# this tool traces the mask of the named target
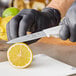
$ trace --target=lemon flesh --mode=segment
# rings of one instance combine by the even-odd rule
[[[33,57],[32,51],[31,50],[26,44],[22,43],[17,43],[13,45],[8,49],[7,55],[8,59],[8,60],[11,65],[16,68],[24,68],[31,64]]]

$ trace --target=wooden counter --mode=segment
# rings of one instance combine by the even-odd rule
[[[62,44],[61,46],[61,43],[56,44],[57,42],[56,41],[58,40],[54,39],[54,42],[52,38],[44,38],[42,39],[37,42],[30,45],[29,45],[32,50],[34,55],[36,54],[40,54],[38,53],[43,54],[47,54],[47,55],[57,59],[64,62],[73,66],[76,66],[76,44],[74,43],[73,45],[71,42],[72,46],[69,44],[69,46],[67,42],[66,44],[68,45],[64,45]],[[8,60],[7,59],[7,55],[6,54],[7,50],[10,45],[8,45],[4,42],[6,41],[0,41],[0,62]],[[63,41],[62,43],[64,43]]]

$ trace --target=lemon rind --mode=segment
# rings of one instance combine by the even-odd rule
[[[32,51],[27,44],[23,43],[17,43],[13,44],[8,50],[7,52],[7,56],[10,66],[11,64],[14,68],[21,69],[28,67],[31,63],[33,59],[33,55]],[[31,55],[30,58],[31,58],[28,64],[27,64],[23,66],[17,66],[13,65],[11,61],[10,60],[9,55],[9,51],[12,50],[10,49],[16,45],[24,45],[27,49],[28,47],[28,51],[29,51]]]

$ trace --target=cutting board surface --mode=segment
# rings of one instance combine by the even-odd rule
[[[29,68],[23,69],[16,69],[11,66],[10,66],[8,62],[4,62],[0,63],[0,75],[3,76],[11,76],[9,75],[14,76],[25,76],[23,75],[28,76],[65,76],[71,74],[76,73],[76,70],[72,70],[72,66],[66,64],[56,60],[50,57],[43,54],[38,54],[40,55],[35,55],[32,63],[31,66],[27,67]]]

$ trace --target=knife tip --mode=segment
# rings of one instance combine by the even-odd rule
[[[11,44],[8,42],[10,41],[6,42],[7,44]]]
[[[10,44],[14,44],[9,41],[5,43]]]

